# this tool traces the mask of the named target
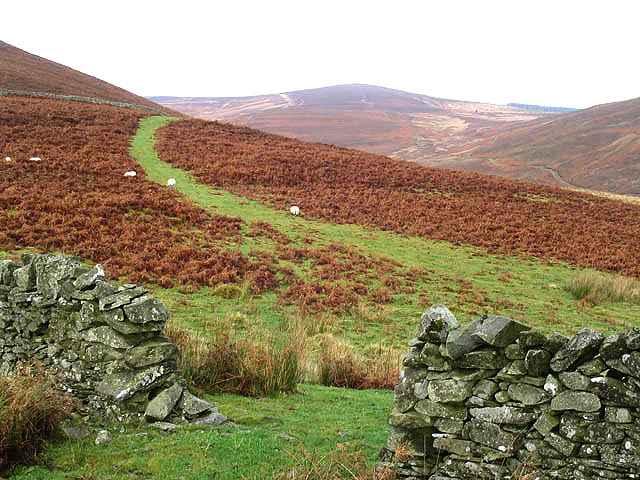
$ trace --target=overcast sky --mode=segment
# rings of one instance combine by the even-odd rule
[[[208,96],[242,96],[275,93],[349,83],[365,83],[444,98],[499,103],[515,102],[556,106],[582,107],[640,97],[640,1],[636,0],[512,0],[332,1],[278,0],[168,1],[112,0],[105,2],[83,1],[2,1],[0,39],[24,50],[105,80],[139,95]]]

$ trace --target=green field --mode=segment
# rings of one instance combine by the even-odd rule
[[[347,248],[339,260],[348,263],[350,254],[385,266],[384,274],[372,267],[337,282],[361,281],[371,291],[386,291],[389,295],[383,302],[364,294],[354,308],[320,312],[306,311],[296,304],[286,305],[279,301],[279,292],[270,291],[259,295],[244,294],[241,298],[226,298],[207,286],[189,294],[177,288],[148,287],[170,308],[172,325],[212,338],[221,326],[235,329],[239,335],[257,331],[277,331],[294,318],[317,328],[309,328],[312,342],[309,353],[312,362],[323,334],[330,333],[354,346],[365,357],[374,357],[384,348],[392,348],[398,356],[405,352],[423,310],[432,303],[445,303],[463,324],[484,313],[496,313],[519,320],[541,330],[571,334],[586,326],[609,333],[640,325],[640,304],[604,301],[595,304],[578,300],[562,287],[578,272],[573,266],[549,260],[491,255],[479,248],[455,246],[445,242],[405,236],[355,225],[335,225],[305,218],[303,205],[301,218],[196,182],[191,175],[159,160],[154,151],[154,130],[171,120],[164,117],[143,118],[137,135],[132,141],[131,151],[150,179],[166,186],[167,178],[177,179],[175,189],[187,200],[215,214],[243,218],[242,241],[224,245],[254,259],[257,251],[277,256],[283,245],[263,235],[249,236],[252,222],[266,222],[291,240],[289,247],[319,249],[338,244]],[[388,434],[387,415],[392,410],[392,391],[359,391],[304,384],[296,394],[254,399],[229,394],[205,396],[236,424],[212,429],[188,427],[166,435],[149,427],[110,426],[114,439],[109,445],[93,446],[92,437],[83,442],[53,441],[48,444],[40,466],[18,468],[12,474],[19,479],[62,478],[84,479],[109,478],[260,479],[292,470],[303,456],[302,449],[320,459],[333,450],[349,452],[360,450],[371,465]],[[278,265],[289,268],[306,281],[312,281],[320,267],[307,259],[300,263],[279,258]]]

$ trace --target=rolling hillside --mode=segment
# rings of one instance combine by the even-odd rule
[[[134,94],[108,83],[65,66],[29,53],[4,42],[0,41],[0,89],[17,90],[52,93],[51,94],[81,96],[111,101],[140,105],[157,108],[166,111],[170,111],[143,97]]]
[[[640,98],[631,100],[595,106],[588,109],[565,114],[516,126],[508,126],[479,144],[470,144],[457,150],[463,159],[446,162],[447,166],[559,185],[580,187],[623,194],[640,195]]]
[[[233,98],[196,98],[152,97],[158,103],[194,117],[220,120],[245,125],[262,130],[303,140],[333,144],[391,156],[400,159],[436,163],[451,148],[482,136],[485,130],[508,124],[535,119],[546,114],[513,107],[442,99],[375,86],[355,84],[261,96]]]

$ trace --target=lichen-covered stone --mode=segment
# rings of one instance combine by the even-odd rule
[[[434,427],[438,429],[438,431],[445,433],[454,434],[461,434],[464,424],[463,420],[455,420],[444,418],[436,418],[433,424]]]
[[[425,379],[426,371],[424,370],[412,368],[407,368],[401,372],[399,378],[394,390],[394,406],[401,412],[406,412],[414,406],[417,400],[414,394],[414,390],[416,383],[420,382]]]
[[[534,427],[541,435],[546,436],[560,423],[560,419],[548,411],[543,411],[534,423]]]
[[[487,400],[491,399],[499,389],[498,385],[494,382],[490,380],[484,379],[479,381],[475,385],[472,390],[472,394],[481,398]]]
[[[565,347],[569,343],[570,339],[563,335],[555,332],[548,336],[545,340],[543,344],[543,349],[549,352],[552,356]]]
[[[496,347],[505,347],[515,341],[522,332],[530,329],[530,327],[505,317],[494,315],[486,315],[481,318],[480,324],[475,329],[473,335],[480,339],[487,344]]]
[[[439,343],[446,340],[449,332],[460,326],[455,317],[447,307],[441,304],[437,304],[430,307],[425,311],[421,317],[416,336],[420,340]]]
[[[518,344],[510,344],[504,349],[505,357],[509,360],[524,360],[526,353],[522,346]]]
[[[635,327],[628,331],[625,336],[625,342],[627,346],[630,350],[640,350],[640,327]]]
[[[589,391],[597,395],[601,400],[604,405],[610,406],[631,407],[636,408],[640,403],[640,394],[628,387],[620,380],[610,377],[596,377],[591,379],[588,388]]]
[[[182,395],[178,403],[178,408],[186,417],[191,418],[202,414],[209,411],[213,411],[218,412],[217,408],[210,403],[195,396],[187,390],[184,390]]]
[[[466,420],[468,413],[467,407],[438,403],[429,399],[425,399],[417,402],[414,407],[417,412],[430,417],[438,417],[456,420]]]
[[[472,351],[454,360],[453,364],[455,368],[470,369],[500,369],[504,367],[506,363],[506,360],[502,351],[488,348],[484,348]]]
[[[545,437],[545,441],[555,449],[559,452],[566,457],[572,456],[576,452],[579,447],[579,445],[553,432],[551,432]]]
[[[117,291],[116,292],[99,299],[99,306],[100,310],[109,310],[127,305],[134,299],[147,293],[147,289],[143,287],[136,287],[134,288],[129,288]]]
[[[572,337],[568,344],[556,353],[551,360],[551,366],[552,370],[557,372],[567,370],[598,350],[605,337],[602,333],[596,331],[588,328],[584,328],[573,337]]]
[[[508,394],[511,399],[526,405],[536,405],[544,402],[549,399],[549,395],[543,389],[526,384],[512,383],[508,388]]]
[[[101,264],[97,264],[90,270],[80,275],[73,281],[73,285],[76,289],[81,290],[85,290],[95,286],[97,281],[100,280],[104,281],[105,277],[105,273],[103,268]]]
[[[434,380],[429,382],[428,389],[428,396],[430,400],[443,403],[451,403],[462,402],[472,395],[472,384],[469,382],[464,382],[451,379],[447,379],[445,380]]]
[[[395,409],[391,413],[388,420],[389,424],[395,427],[412,428],[421,428],[433,426],[434,422],[433,418],[419,413],[413,410],[403,413]]]
[[[420,352],[419,359],[420,363],[426,366],[428,370],[435,371],[446,371],[451,370],[451,366],[449,363],[440,353],[438,345],[431,343],[425,343]]]
[[[600,410],[601,406],[600,399],[595,394],[584,391],[568,390],[560,393],[551,400],[551,410],[557,411],[572,410],[583,412],[595,412]]]
[[[502,430],[497,424],[474,419],[465,424],[463,431],[473,442],[493,448],[504,453],[511,453],[516,445],[517,437],[511,433]]]
[[[474,335],[476,330],[481,324],[481,319],[479,319],[465,326],[462,326],[450,331],[446,339],[446,355],[450,358],[455,360],[483,345],[483,341],[478,337]]]
[[[29,291],[35,289],[36,283],[35,267],[31,264],[29,264],[18,268],[13,271],[13,275],[14,279],[17,289],[24,292]]]
[[[562,382],[565,387],[571,390],[587,390],[590,382],[590,378],[578,372],[560,372],[558,375],[559,380]]]
[[[502,424],[517,425],[525,425],[535,420],[536,416],[533,412],[521,408],[506,406],[502,406],[498,407],[472,408],[468,410],[472,417],[485,421],[502,425]]]
[[[74,274],[81,266],[80,262],[60,256],[54,255],[47,254],[37,257],[31,264],[35,270],[36,282],[38,292],[46,298],[57,298],[61,288],[60,283],[66,279],[72,278]]]
[[[633,418],[631,414],[631,410],[627,408],[609,407],[605,407],[605,413],[604,418],[606,422],[613,423],[619,423],[624,424],[633,422]]]
[[[174,408],[183,392],[184,388],[182,385],[174,384],[172,386],[159,392],[147,405],[145,411],[145,415],[156,420],[161,421],[165,420]]]
[[[599,444],[602,443],[611,444],[620,443],[624,438],[625,434],[624,430],[621,429],[612,424],[604,422],[601,422],[592,424],[587,427],[584,439],[586,442]]]
[[[176,359],[178,351],[177,346],[172,343],[166,338],[157,338],[140,344],[135,347],[129,348],[125,353],[124,358],[127,363],[134,367],[143,367]]]
[[[168,319],[168,311],[165,304],[152,297],[147,296],[143,296],[133,300],[133,301],[124,307],[125,317],[130,322],[138,324],[145,324],[150,322],[164,324]]]
[[[2,260],[0,263],[0,283],[7,286],[11,286],[15,285],[15,281],[13,273],[21,265],[11,260]]]
[[[607,336],[604,340],[599,349],[600,355],[604,360],[619,359],[625,353],[627,353],[628,349],[625,340],[625,335],[621,333],[614,333],[614,334]]]
[[[601,359],[596,357],[591,360],[586,361],[577,367],[578,372],[582,373],[584,375],[589,377],[598,376],[604,374],[607,368],[605,364]]]
[[[138,343],[136,340],[126,337],[118,332],[115,331],[108,326],[101,326],[88,329],[81,332],[80,337],[87,342],[100,343],[109,347],[120,349],[126,349],[134,346]]]
[[[640,377],[640,351],[634,351],[627,354],[622,355],[622,362],[629,370],[635,377]]]
[[[102,394],[107,395],[118,401],[123,401],[129,399],[136,393],[143,390],[148,390],[155,386],[167,377],[171,373],[170,369],[163,365],[154,365],[143,370],[119,371],[107,376],[96,385],[96,391]]]
[[[521,332],[518,338],[518,342],[521,347],[526,350],[531,349],[535,347],[541,347],[545,344],[546,339],[545,335],[541,332],[536,330],[528,330]]]
[[[537,377],[546,375],[550,369],[550,363],[551,355],[547,351],[540,349],[532,349],[527,352],[525,359],[525,364],[527,372],[530,376],[535,376]]]

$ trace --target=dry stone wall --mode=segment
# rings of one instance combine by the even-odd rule
[[[9,375],[22,365],[36,361],[55,377],[58,387],[82,401],[85,412],[97,417],[120,421],[145,416],[152,421],[186,421],[215,425],[226,420],[213,405],[198,398],[188,391],[176,363],[177,347],[161,332],[168,318],[168,310],[163,303],[148,295],[147,288],[130,284],[115,286],[106,281],[103,269],[99,264],[89,270],[76,259],[50,254],[23,254],[19,262],[8,260],[0,261],[0,374]]]
[[[380,452],[381,468],[393,468],[401,478],[440,480],[555,479],[568,480],[640,479],[640,328],[607,336],[586,327],[571,338],[556,334],[546,336],[508,318],[490,315],[484,316],[468,325],[460,326],[450,311],[442,305],[435,305],[423,314],[395,390],[394,408],[389,418],[392,429],[387,444]]]

